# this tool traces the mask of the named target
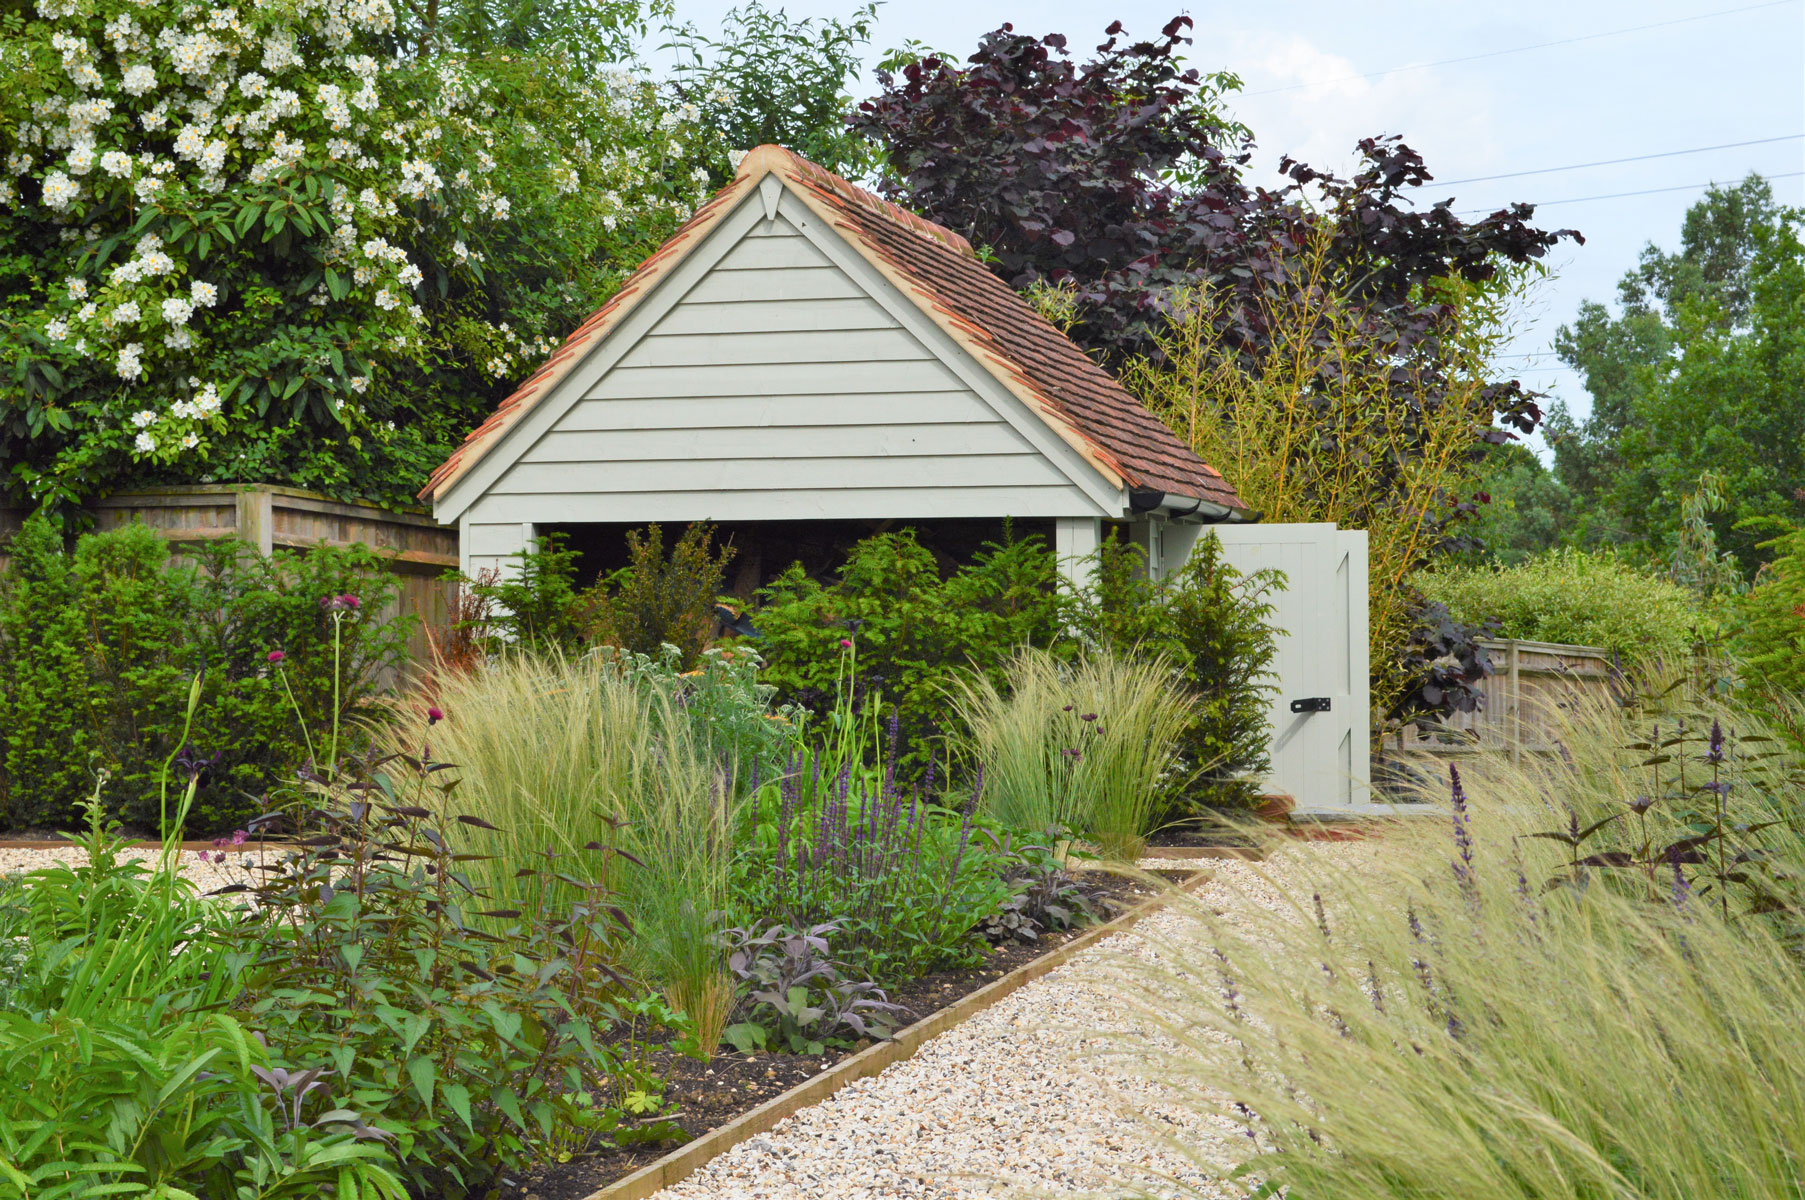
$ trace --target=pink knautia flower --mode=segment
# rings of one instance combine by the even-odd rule
[[[280,650],[271,650],[266,656],[267,661],[273,664],[281,663],[286,657],[284,652]]]
[[[342,612],[359,610],[361,602],[357,596],[352,594],[343,594],[321,599],[321,607],[331,612]]]
[[[236,847],[244,844],[248,837],[248,831],[243,829],[239,829],[234,831],[231,837],[231,844]]]
[[[850,639],[842,638],[839,642],[840,648],[852,648],[853,643]]]
[[[442,710],[436,706],[432,706],[427,709],[427,718],[430,724],[435,724],[444,719],[444,714]]]

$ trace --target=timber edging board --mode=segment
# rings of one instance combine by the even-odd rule
[[[680,1181],[735,1146],[770,1129],[802,1109],[826,1099],[853,1082],[875,1075],[909,1058],[928,1041],[996,1003],[1028,983],[1043,976],[1104,939],[1123,932],[1168,904],[1173,891],[1188,893],[1214,875],[1205,869],[1109,922],[1086,931],[1061,946],[898,1032],[892,1039],[870,1046],[758,1107],[680,1147],[656,1161],[589,1194],[582,1200],[643,1200]]]

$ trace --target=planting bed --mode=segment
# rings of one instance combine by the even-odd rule
[[[653,1053],[652,1072],[667,1081],[666,1097],[680,1108],[667,1118],[692,1139],[703,1136],[827,1070],[867,1046],[869,1042],[817,1056],[765,1053],[747,1055],[726,1051],[707,1064],[664,1049]],[[924,1019],[1084,934],[1087,927],[1047,935],[1032,943],[1013,941],[997,947],[979,969],[931,973],[889,992],[890,999],[908,1008],[912,1020]],[[665,1156],[679,1143],[666,1141],[623,1150],[607,1146],[560,1164],[549,1164],[512,1183],[502,1195],[517,1200],[579,1200]],[[1105,892],[1105,921],[1150,898],[1156,889],[1139,881],[1113,877],[1095,884]],[[1193,867],[1180,870],[1159,869],[1153,873],[1174,882],[1190,877]]]

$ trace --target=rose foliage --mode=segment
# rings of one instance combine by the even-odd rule
[[[162,482],[278,482],[379,501],[403,501],[455,442],[689,212],[724,166],[724,150],[702,137],[697,109],[664,104],[651,81],[622,71],[584,71],[560,43],[529,52],[404,36],[389,0],[277,0],[239,7],[174,0],[47,0],[0,16],[0,456],[9,500],[66,504],[125,485]]]

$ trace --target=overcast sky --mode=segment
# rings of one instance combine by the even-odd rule
[[[1264,177],[1285,152],[1317,166],[1347,170],[1359,137],[1401,133],[1440,180],[1451,181],[1805,134],[1805,0],[1524,0],[1510,6],[1459,0],[1319,0],[1206,6],[1154,0],[1077,3],[1070,0],[891,0],[881,8],[872,57],[911,38],[964,57],[983,33],[1009,20],[1025,33],[1065,32],[1075,49],[1090,49],[1111,19],[1122,19],[1130,36],[1153,36],[1174,13],[1187,12],[1196,20],[1193,66],[1237,72],[1245,85],[1230,107],[1258,138],[1256,162]],[[1752,168],[1770,176],[1783,202],[1805,204],[1805,140],[1793,139],[1613,165],[1459,184],[1450,190],[1459,207],[1489,211],[1514,199],[1539,203],[1538,224],[1580,229],[1587,244],[1562,247],[1553,260],[1555,275],[1531,300],[1506,365],[1529,385],[1587,410],[1586,392],[1550,352],[1555,332],[1583,299],[1613,299],[1615,282],[1650,240],[1673,247],[1683,214],[1702,188],[1562,204],[1549,202],[1739,179]],[[678,17],[713,32],[732,4],[719,0],[677,0]],[[848,15],[854,5],[843,0],[766,0],[794,15]]]

